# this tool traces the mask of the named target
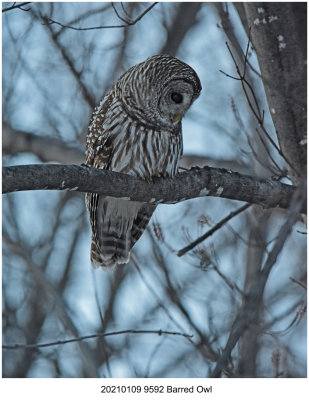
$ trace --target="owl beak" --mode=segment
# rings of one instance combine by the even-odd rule
[[[177,120],[181,119],[182,115],[180,114],[176,115],[175,115],[173,119],[174,122],[179,121]]]

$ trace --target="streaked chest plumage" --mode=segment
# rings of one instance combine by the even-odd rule
[[[147,124],[142,120],[138,120],[128,115],[121,102],[116,98],[109,97],[105,97],[93,114],[89,129],[89,133],[87,139],[87,165],[99,168],[104,168],[119,172],[131,174],[148,179],[159,174],[167,176],[174,176],[177,172],[179,160],[182,150],[182,141],[181,126],[178,132],[173,132],[163,129],[159,129]],[[109,155],[108,161],[105,155],[111,141],[113,143],[113,147]]]

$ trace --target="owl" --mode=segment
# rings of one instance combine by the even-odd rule
[[[155,176],[172,177],[178,172],[179,159],[182,154],[182,136],[181,121],[183,116],[200,93],[201,85],[198,75],[191,67],[176,58],[166,55],[155,55],[129,69],[120,77],[93,112],[88,129],[86,148],[86,166],[124,173],[149,181]],[[91,252],[91,262],[94,267],[100,266],[104,269],[112,268],[117,264],[123,264],[129,261],[130,251],[145,229],[155,209],[155,205],[90,193],[86,193],[86,204],[89,214],[92,231]]]

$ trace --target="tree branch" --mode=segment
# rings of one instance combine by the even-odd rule
[[[209,237],[219,229],[226,223],[235,216],[236,216],[247,209],[247,208],[251,206],[251,204],[245,204],[236,210],[232,212],[221,220],[218,223],[205,233],[185,247],[179,250],[177,254],[180,257],[197,246],[199,244],[205,240]]]
[[[82,192],[92,192],[114,197],[154,204],[164,203],[171,204],[194,198],[207,196],[220,197],[259,204],[265,207],[275,207],[288,208],[295,191],[295,187],[268,179],[262,179],[222,169],[206,167],[202,168],[193,168],[189,171],[181,173],[173,178],[153,178],[152,182],[143,180],[127,174],[75,165],[39,164],[35,165],[26,165],[3,167],[3,193],[28,190],[63,190],[67,189]],[[304,206],[302,212],[306,212]]]
[[[10,350],[35,348],[35,349],[39,348],[48,347],[65,344],[75,342],[79,342],[88,339],[125,334],[156,334],[160,336],[163,335],[173,335],[182,336],[186,338],[190,338],[194,336],[185,333],[179,332],[174,332],[159,330],[133,330],[129,329],[131,330],[126,330],[94,334],[65,340],[61,340],[47,343],[37,344],[22,344],[6,345],[2,345],[2,349]]]
[[[175,3],[176,9],[171,26],[167,30],[166,41],[159,54],[168,54],[172,56],[176,56],[178,49],[184,38],[189,31],[197,22],[197,15],[203,4],[199,2],[182,2],[178,3]]]
[[[124,24],[116,25],[103,25],[99,26],[87,27],[80,28],[64,24],[58,21],[56,21],[48,17],[44,17],[46,25],[47,24],[55,24],[61,26],[61,27],[78,31],[85,31],[89,30],[106,29],[119,28],[123,28],[134,25],[144,17],[154,6],[158,4],[158,2],[154,2],[145,10],[138,16],[133,20],[126,20],[121,17],[120,16],[114,6],[113,7],[114,10],[118,18],[124,22]]]
[[[4,13],[8,11],[10,11],[14,9],[20,9],[24,11],[28,11],[29,10],[23,9],[21,8],[26,5],[32,3],[30,2],[26,2],[18,3],[14,2],[12,6],[2,9],[2,13]]]
[[[46,23],[46,26],[49,33],[51,39],[55,46],[59,51],[72,74],[75,78],[78,86],[79,86],[82,96],[85,101],[90,107],[92,110],[96,106],[96,102],[92,94],[82,79],[82,71],[79,71],[76,66],[73,57],[70,55],[69,50],[61,41],[57,36],[55,31],[51,28],[51,23]],[[47,17],[41,16],[42,20],[47,22]]]
[[[53,137],[48,137],[44,135],[39,135],[28,132],[15,130],[5,123],[3,123],[2,130],[2,146],[3,154],[13,155],[23,153],[33,153],[41,162],[57,162],[63,164],[82,163],[85,156],[84,152],[81,147],[69,145],[67,142]]]

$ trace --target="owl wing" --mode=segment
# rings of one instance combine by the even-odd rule
[[[89,142],[87,142],[86,165],[92,167],[103,169],[109,169],[109,162],[112,155],[113,147],[111,138],[107,134],[104,141],[99,141],[100,134],[93,139],[90,138]],[[95,193],[86,193],[86,202],[87,208],[89,212],[92,231],[91,259],[93,251],[100,252],[100,247],[97,232],[97,211],[99,199],[99,194]]]

